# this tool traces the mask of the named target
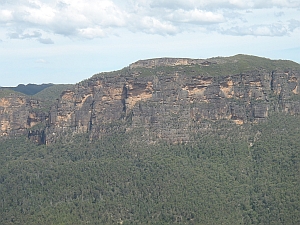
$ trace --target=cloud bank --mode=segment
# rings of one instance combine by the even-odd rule
[[[53,44],[52,35],[59,35],[72,38],[87,39],[101,38],[113,35],[120,35],[122,30],[126,29],[132,32],[140,32],[149,34],[168,35],[175,35],[182,32],[192,32],[196,31],[209,32],[216,32],[229,35],[240,36],[248,35],[257,36],[283,36],[288,35],[300,28],[299,12],[300,8],[300,1],[280,0],[251,0],[247,1],[241,0],[138,0],[26,0],[15,0],[13,1],[0,1],[0,32],[5,34],[8,39],[34,39],[43,44]]]

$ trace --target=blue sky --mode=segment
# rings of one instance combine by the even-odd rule
[[[120,69],[140,59],[159,57],[175,57],[206,58],[218,56],[229,56],[237,54],[250,54],[275,59],[289,59],[300,63],[300,0],[151,0],[4,0],[0,0],[0,63],[1,73],[0,86],[15,86],[21,83],[75,83],[88,78],[96,73]]]

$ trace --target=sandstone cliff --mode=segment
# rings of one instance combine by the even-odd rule
[[[41,106],[39,101],[35,99],[32,99],[24,95],[12,93],[7,96],[0,98],[0,137],[4,138],[22,134],[27,133],[29,129],[39,124],[47,121],[48,113],[43,112],[38,110],[42,107]],[[38,136],[37,142],[41,143],[46,141],[40,141]],[[29,131],[29,138],[31,133],[33,131]]]
[[[41,121],[45,124],[45,129],[30,134],[39,136],[39,140],[49,143],[55,141],[57,137],[69,134],[88,133],[91,138],[97,138],[108,133],[119,131],[126,132],[139,129],[144,140],[153,141],[162,139],[173,142],[183,142],[191,140],[194,133],[207,128],[213,121],[224,120],[231,121],[239,126],[245,123],[254,123],[265,120],[271,112],[279,112],[295,114],[300,112],[299,91],[300,65],[289,61],[274,61],[267,59],[240,55],[235,57],[223,58],[216,58],[204,60],[198,59],[177,59],[167,58],[144,60],[139,61],[119,71],[98,74],[87,80],[78,83],[75,88],[64,91],[59,99],[46,116],[33,114],[31,109],[36,106],[29,100],[13,100],[13,96],[1,99],[0,103],[2,136],[12,133],[26,130]]]

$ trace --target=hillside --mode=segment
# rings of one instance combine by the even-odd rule
[[[25,96],[25,94],[18,92],[15,91],[8,88],[6,88],[0,87],[0,98],[3,98],[13,94],[17,95],[21,95]]]
[[[35,98],[39,98],[40,99],[53,101],[59,98],[61,93],[66,90],[71,89],[72,89],[74,85],[70,84],[56,84],[51,86],[47,88],[46,88],[39,92],[35,94],[34,95]]]
[[[90,142],[86,136],[76,136],[67,143],[63,140],[47,146],[43,145],[38,146],[24,138],[10,139],[1,143],[0,160],[0,195],[1,201],[0,224],[131,224],[300,224],[299,207],[300,203],[299,168],[299,116],[272,115],[267,122],[243,127],[225,123],[215,124],[210,131],[197,135],[195,143],[170,145],[165,142],[151,144],[131,142],[133,134],[137,139],[142,138],[140,133],[130,134],[126,133],[109,136]]]

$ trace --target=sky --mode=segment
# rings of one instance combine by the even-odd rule
[[[37,83],[76,83],[88,78],[97,73],[121,69],[138,60],[151,58],[168,57],[207,58],[221,56],[230,56],[238,54],[247,54],[276,59],[288,59],[300,63],[300,0],[128,0],[0,0],[0,86],[15,86],[19,84]]]

